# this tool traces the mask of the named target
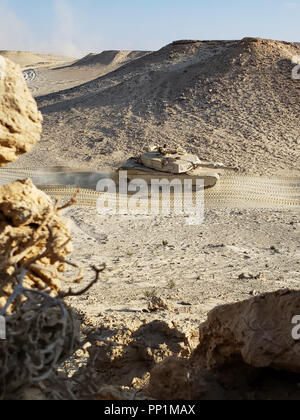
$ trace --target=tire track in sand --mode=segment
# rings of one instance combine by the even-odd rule
[[[238,174],[230,175],[226,174],[221,176],[220,183],[213,188],[205,191],[205,204],[206,208],[238,208],[245,209],[249,208],[276,209],[300,209],[300,178],[284,177],[266,177],[239,175]],[[46,168],[42,170],[34,170],[31,168],[20,169],[16,168],[2,168],[0,171],[0,186],[20,179],[31,178],[39,187],[53,198],[64,200],[70,199],[76,192],[78,183],[84,185],[77,197],[77,205],[82,206],[90,206],[95,207],[97,200],[101,193],[95,191],[96,179],[107,175],[95,172],[73,171],[66,168]]]

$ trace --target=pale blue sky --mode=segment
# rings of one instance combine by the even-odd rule
[[[250,1],[236,0],[167,0],[0,0],[0,49],[32,50],[43,52],[54,52],[77,56],[90,52],[99,52],[106,49],[157,49],[174,40],[181,39],[239,39],[246,36],[256,36],[291,41],[300,41],[300,0],[285,1],[281,0],[254,0]]]

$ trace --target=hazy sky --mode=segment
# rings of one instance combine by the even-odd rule
[[[174,40],[181,39],[239,39],[245,36],[256,36],[291,41],[300,41],[300,0],[286,1],[280,0],[116,0],[0,0],[0,49],[26,50],[61,53],[73,56],[79,56],[89,52],[98,52],[108,49],[157,49]]]

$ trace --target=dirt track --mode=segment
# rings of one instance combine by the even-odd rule
[[[215,187],[206,191],[205,194],[206,206],[209,208],[251,208],[280,209],[287,208],[296,209],[300,208],[300,178],[285,177],[273,177],[275,178],[253,176],[231,175],[222,175],[220,183]],[[74,172],[70,170],[61,170],[53,168],[45,169],[41,172],[37,170],[27,169],[6,169],[0,169],[0,184],[8,183],[18,179],[23,179],[29,177],[33,179],[36,184],[40,184],[40,188],[54,198],[66,199],[71,197],[76,191],[78,186],[84,185],[77,197],[78,205],[95,207],[97,199],[100,193],[96,192],[97,177],[100,179],[104,175],[99,173],[85,172]]]
[[[300,182],[298,179],[298,187],[294,180],[278,182],[267,179],[262,180],[259,182],[252,178],[240,177],[226,177],[221,180],[219,185],[211,190],[206,191],[205,195],[206,205],[209,208],[262,208],[267,209],[300,208]],[[42,186],[41,188],[52,197],[57,198],[64,198],[71,197],[77,189],[73,187]],[[77,197],[78,205],[95,207],[99,193],[93,190],[82,189]]]

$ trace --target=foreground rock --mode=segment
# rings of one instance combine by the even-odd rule
[[[14,275],[23,266],[28,272],[23,285],[28,287],[43,290],[48,288],[54,292],[59,289],[60,274],[65,268],[65,259],[72,250],[70,242],[69,227],[67,222],[59,214],[58,208],[54,208],[49,197],[34,186],[30,180],[26,180],[0,187],[0,303],[0,307],[6,303],[7,297],[11,295],[17,281]]]
[[[282,290],[274,293],[259,296],[250,300],[216,308],[209,313],[207,321],[200,326],[200,340],[199,344],[190,357],[171,357],[156,365],[151,372],[148,386],[143,390],[148,397],[162,400],[249,399],[289,399],[298,398],[298,390],[300,366],[300,342],[293,338],[292,331],[300,333],[297,325],[292,323],[293,318],[300,314],[300,292]]]
[[[292,372],[300,372],[300,341],[293,339],[292,332],[295,327],[292,323],[293,318],[300,314],[300,291],[294,291],[282,290],[277,292],[259,296],[247,301],[239,302],[235,304],[218,307],[209,313],[207,322],[200,326],[200,343],[193,356],[196,365],[209,369],[238,361],[242,361],[248,365],[257,368],[270,368]]]
[[[0,166],[6,163],[15,161],[19,155],[30,151],[39,140],[42,128],[42,117],[32,96],[28,89],[20,68],[19,66],[0,56]]]
[[[6,340],[0,340],[0,399],[20,399],[23,391],[42,381],[52,380],[59,365],[74,352],[78,338],[78,327],[71,310],[65,306],[62,300],[52,298],[60,288],[60,280],[66,280],[61,274],[69,263],[65,259],[72,250],[68,223],[61,217],[58,205],[53,206],[51,199],[35,187],[29,179],[0,187],[0,315],[6,318]],[[30,151],[40,138],[42,118],[32,97],[28,90],[19,67],[0,56],[0,165],[16,160],[20,154]]]

